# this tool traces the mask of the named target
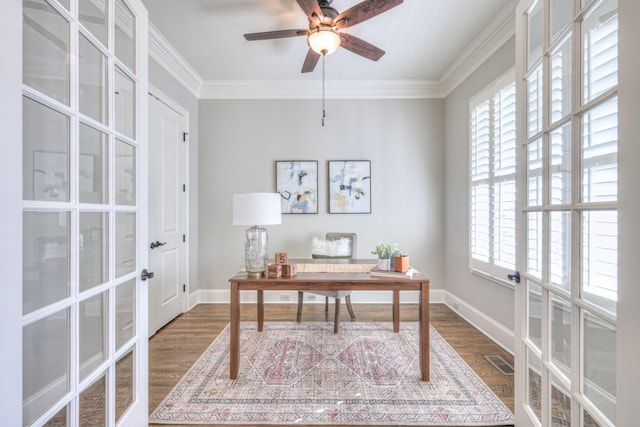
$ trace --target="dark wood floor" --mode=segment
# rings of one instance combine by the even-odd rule
[[[229,304],[203,304],[196,307],[172,321],[151,338],[149,344],[149,413],[153,410],[171,390],[196,360],[229,322]],[[513,376],[505,376],[485,359],[485,355],[500,355],[513,366],[513,357],[498,346],[446,306],[442,304],[430,304],[430,322],[435,328],[507,406],[513,413]],[[392,316],[391,305],[371,305],[359,304],[354,306],[358,321],[391,321]],[[293,304],[265,304],[265,321],[295,321],[297,307]],[[322,321],[326,318],[323,304],[305,304],[302,321]],[[404,304],[401,307],[400,321],[418,321],[418,305]],[[241,311],[241,321],[257,320],[255,305],[243,304]],[[342,309],[341,314],[345,322],[349,321],[347,310]],[[332,307],[328,316],[332,320]]]

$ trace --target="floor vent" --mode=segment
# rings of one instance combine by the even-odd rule
[[[505,359],[500,356],[494,355],[485,355],[484,357],[504,375],[514,375],[514,369]]]

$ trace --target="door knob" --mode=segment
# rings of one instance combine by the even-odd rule
[[[154,248],[162,246],[166,244],[168,242],[164,242],[157,241],[150,243],[150,249],[154,249]]]
[[[519,271],[517,271],[513,274],[508,274],[507,277],[509,280],[514,281],[517,283],[520,283],[521,277]]]
[[[141,279],[142,281],[146,281],[147,279],[151,279],[154,277],[154,273],[152,272],[148,272],[147,269],[143,269],[143,270],[141,273]]]

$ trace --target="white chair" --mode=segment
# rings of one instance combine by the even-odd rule
[[[337,333],[339,329],[339,316],[341,299],[344,298],[352,321],[357,320],[352,307],[350,298],[351,290],[329,291],[317,291],[306,291],[307,292],[325,296],[325,313],[328,313],[329,298],[335,298],[334,333]],[[322,255],[321,258],[356,258],[357,248],[357,235],[354,233],[340,233],[330,232],[325,234],[325,239],[332,241],[344,238],[349,239],[351,254],[346,256],[330,256]],[[302,310],[304,295],[304,291],[298,291],[297,322],[301,322]],[[320,257],[316,254],[311,256],[316,258]]]

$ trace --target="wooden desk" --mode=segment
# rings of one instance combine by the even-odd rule
[[[393,314],[394,331],[399,332],[399,291],[419,291],[419,345],[421,376],[423,381],[429,381],[429,280],[421,275],[416,275],[411,279],[407,278],[375,277],[367,273],[298,273],[297,277],[273,279],[263,278],[248,278],[245,273],[239,273],[229,279],[231,291],[230,300],[230,379],[236,379],[239,371],[240,355],[240,290],[257,290],[258,331],[262,331],[264,322],[263,291],[268,290],[286,291],[309,290],[394,290]],[[366,263],[362,260],[341,260],[341,263]],[[328,263],[326,259],[321,261]]]

